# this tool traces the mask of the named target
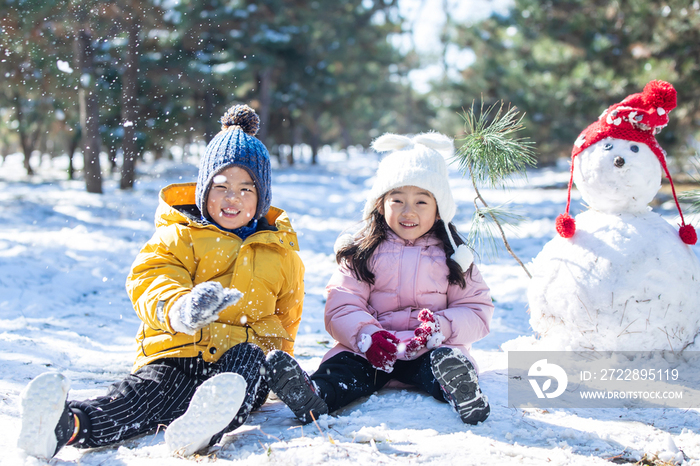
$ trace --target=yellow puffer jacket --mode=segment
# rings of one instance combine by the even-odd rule
[[[137,335],[138,349],[133,371],[160,358],[202,356],[205,361],[214,362],[236,344],[247,341],[258,345],[266,352],[275,349],[281,349],[291,354],[302,313],[304,290],[304,266],[298,254],[297,236],[284,210],[271,207],[265,218],[273,228],[256,232],[243,241],[235,234],[223,231],[212,224],[201,224],[195,204],[195,183],[170,185],[162,190],[156,216],[156,232],[136,258],[126,282],[127,291],[142,324]],[[170,325],[169,312],[177,299],[185,295],[196,285],[208,281],[217,281],[225,287],[234,287],[244,295],[236,304],[225,309],[219,315],[219,319],[200,330],[194,336],[175,332]]]

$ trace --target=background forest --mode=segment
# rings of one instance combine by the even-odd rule
[[[209,140],[219,130],[217,120],[232,103],[249,103],[261,116],[260,138],[281,163],[293,164],[296,147],[310,148],[312,163],[323,144],[339,149],[367,144],[385,131],[408,133],[434,129],[458,138],[465,128],[461,110],[482,99],[488,105],[503,101],[524,113],[525,134],[537,143],[538,162],[545,165],[569,154],[575,137],[609,105],[642,88],[651,79],[669,80],[678,90],[678,104],[668,128],[659,135],[660,142],[676,162],[698,150],[700,135],[700,1],[696,0],[567,0],[498,2],[457,0],[128,0],[0,0],[0,156],[23,152],[27,174],[45,157],[66,154],[81,156],[80,173],[69,165],[67,177],[84,177],[88,192],[102,192],[102,177],[109,172],[119,176],[123,190],[133,186],[136,162],[148,152],[153,158],[172,157]],[[439,6],[445,19],[435,29],[436,45],[429,54],[420,48],[422,38],[411,33],[424,22],[425,10]],[[427,86],[417,87],[410,76],[427,67],[438,69]],[[407,15],[409,3],[418,15]]]

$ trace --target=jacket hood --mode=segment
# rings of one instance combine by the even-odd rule
[[[223,234],[233,234],[220,229],[214,224],[205,222],[201,218],[201,213],[195,202],[196,192],[196,182],[172,184],[161,189],[159,196],[159,203],[155,215],[155,224],[156,228],[173,224],[187,225],[197,228],[208,228],[215,229]],[[296,236],[288,216],[284,210],[275,207],[271,207],[264,217],[270,225],[275,227],[279,231],[285,232]],[[298,251],[298,244],[295,239],[292,244],[294,249]]]
[[[183,183],[168,185],[159,192],[159,203],[155,215],[155,224],[156,228],[171,224],[199,224],[203,226],[200,211],[195,202],[195,197],[196,183]]]

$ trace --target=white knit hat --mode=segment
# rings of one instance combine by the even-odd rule
[[[378,152],[393,151],[380,162],[375,181],[366,201],[362,219],[369,220],[379,198],[393,189],[404,186],[414,186],[427,190],[435,197],[440,217],[444,223],[447,234],[455,253],[452,257],[465,272],[474,260],[470,249],[463,245],[456,246],[448,226],[456,212],[456,207],[449,184],[448,172],[445,157],[453,156],[454,148],[452,140],[443,134],[432,132],[419,134],[413,137],[387,133],[374,140],[371,147]],[[444,155],[437,151],[443,151]]]

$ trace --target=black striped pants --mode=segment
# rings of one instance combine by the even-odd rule
[[[219,440],[224,433],[231,431],[243,424],[252,410],[259,408],[266,400],[269,388],[259,372],[265,360],[264,352],[257,346],[249,343],[241,343],[230,349],[215,363],[208,363],[199,358],[166,358],[158,360],[141,368],[121,381],[111,385],[106,396],[84,401],[69,401],[69,407],[82,419],[88,418],[90,426],[86,429],[81,424],[81,433],[74,446],[81,448],[91,448],[109,445],[153,431],[159,427],[166,426],[185,412],[197,388],[208,378],[223,372],[234,372],[240,374],[247,381],[247,392],[242,406],[228,427],[213,439],[212,444]]]

